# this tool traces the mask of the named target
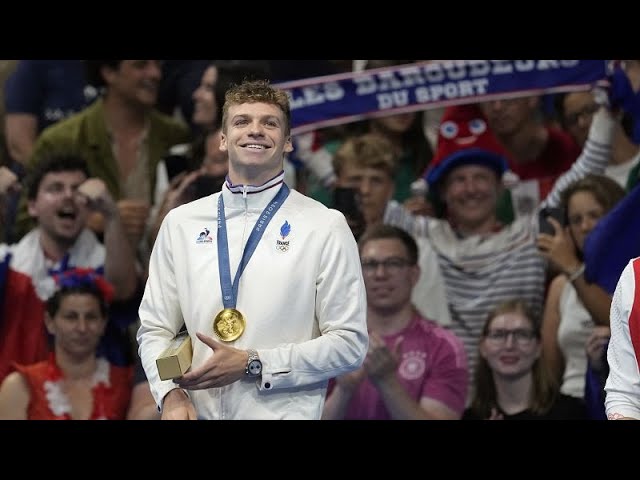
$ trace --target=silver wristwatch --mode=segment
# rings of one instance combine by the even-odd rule
[[[257,377],[261,375],[262,369],[262,363],[258,355],[257,351],[252,349],[247,349],[248,357],[247,364],[245,370],[245,375],[249,377]]]

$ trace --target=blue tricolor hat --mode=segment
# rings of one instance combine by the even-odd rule
[[[488,127],[484,116],[476,104],[449,106],[444,112],[440,125],[436,152],[426,172],[425,177],[431,189],[435,188],[444,177],[455,167],[471,164],[480,164],[493,169],[500,178],[508,168],[505,151]]]

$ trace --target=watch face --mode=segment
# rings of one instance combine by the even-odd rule
[[[249,375],[251,375],[256,376],[261,374],[262,365],[260,361],[261,360],[254,360],[249,363],[248,369]]]

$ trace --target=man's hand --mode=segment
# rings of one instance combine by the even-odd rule
[[[117,202],[117,206],[119,211],[123,229],[130,241],[131,245],[135,248],[138,244],[144,234],[150,209],[149,203],[143,200],[129,199],[125,199]]]
[[[422,197],[415,196],[409,198],[405,200],[403,204],[404,208],[414,215],[421,216],[428,216],[435,217],[435,210],[432,204],[426,198]]]
[[[365,370],[374,383],[380,382],[394,376],[398,366],[400,353],[400,347],[403,340],[402,336],[398,337],[393,347],[389,349],[382,338],[374,332],[370,332],[370,338],[369,349],[364,364]]]
[[[105,183],[100,178],[89,178],[79,186],[77,191],[76,200],[80,205],[84,205],[90,210],[94,212],[98,212],[109,219],[116,213],[116,205],[107,188]]]
[[[173,389],[164,397],[161,420],[196,420],[197,418],[195,407],[186,393],[179,389]]]
[[[186,390],[200,390],[210,388],[218,388],[232,383],[244,377],[248,359],[248,355],[247,351],[228,346],[215,340],[211,337],[200,333],[196,333],[197,337],[204,343],[211,348],[212,354],[203,365],[198,368],[187,373],[174,381],[182,388]]]

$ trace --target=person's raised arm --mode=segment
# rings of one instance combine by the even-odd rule
[[[581,153],[569,170],[558,178],[549,194],[541,204],[540,207],[548,206],[553,207],[559,205],[561,193],[571,184],[589,174],[600,174],[604,172],[610,158],[613,136],[615,128],[615,118],[607,106],[601,105],[599,109],[594,115],[586,142]]]
[[[0,166],[0,237],[4,238],[4,237],[2,232],[6,229],[8,214],[8,206],[10,202],[7,199],[12,192],[18,192],[21,188],[18,178],[10,169],[4,166]]]
[[[0,166],[0,205],[2,205],[6,196],[13,191],[18,191],[20,188],[19,180],[17,176],[10,169],[5,166]]]
[[[586,282],[584,275],[584,264],[578,257],[575,245],[570,235],[568,227],[563,228],[555,218],[547,217],[554,229],[554,235],[541,233],[538,237],[537,244],[541,255],[548,260],[571,281],[581,301],[590,314],[597,325],[609,326],[609,314],[611,303],[611,297],[603,288],[596,284]]]
[[[37,137],[37,126],[38,121],[35,115],[28,113],[7,113],[5,116],[5,134],[8,152],[11,158],[22,165],[26,166],[32,154]]]
[[[123,229],[118,209],[106,186],[103,181],[97,178],[89,178],[78,189],[80,202],[85,203],[90,210],[99,212],[105,217],[104,243],[105,247],[105,278],[115,286],[114,300],[125,300],[131,298],[136,292],[138,285],[138,276],[136,268],[136,261],[133,250]]]

